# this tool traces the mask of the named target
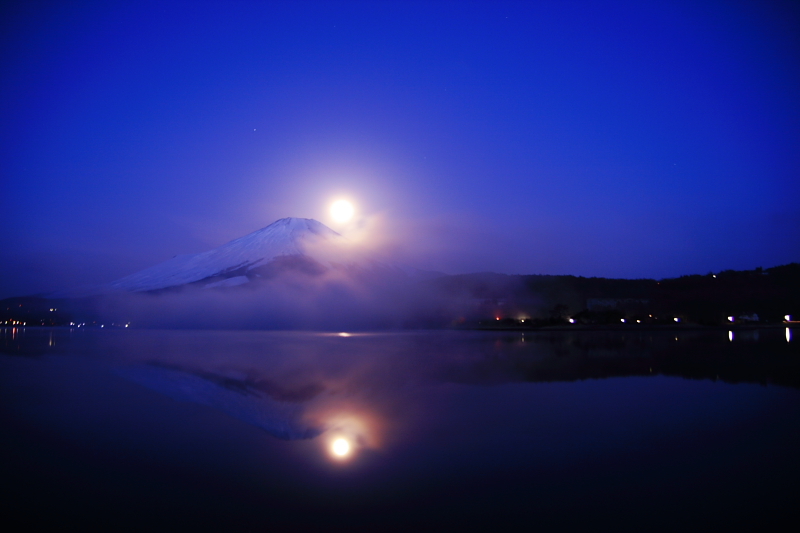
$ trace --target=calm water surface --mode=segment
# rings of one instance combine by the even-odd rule
[[[448,527],[475,530],[643,530],[771,528],[782,520],[797,519],[800,472],[800,330],[690,331],[600,331],[509,333],[455,331],[360,334],[279,332],[27,329],[0,329],[0,422],[2,426],[3,514],[55,529],[283,531],[441,530]]]

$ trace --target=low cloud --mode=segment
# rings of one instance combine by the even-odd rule
[[[269,279],[254,278],[242,285],[207,288],[209,284],[195,284],[157,292],[121,292],[101,297],[95,301],[95,308],[102,320],[118,323],[130,323],[135,327],[163,328],[244,329],[342,330],[367,330],[446,325],[456,312],[452,304],[429,285],[419,283],[397,273],[368,272],[363,270],[339,268],[321,272],[284,272]]]

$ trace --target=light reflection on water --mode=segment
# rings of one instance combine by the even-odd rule
[[[601,498],[592,479],[614,476],[625,489],[611,489],[607,504],[635,499],[642,481],[637,473],[647,468],[653,484],[641,492],[660,490],[662,480],[684,475],[682,486],[691,487],[695,474],[684,472],[686,464],[701,464],[697,477],[724,480],[711,487],[730,497],[728,462],[713,457],[762,457],[774,462],[791,461],[792,435],[800,418],[800,356],[789,327],[758,332],[737,331],[736,342],[725,341],[724,330],[680,332],[680,343],[674,331],[611,332],[605,331],[506,333],[494,332],[329,333],[168,331],[25,330],[23,335],[3,332],[0,359],[0,384],[7,416],[59,435],[73,447],[128,457],[154,457],[156,461],[186,463],[191,470],[228,472],[225,483],[236,485],[242,475],[256,485],[247,489],[259,495],[274,485],[294,487],[294,493],[318,495],[319,501],[281,500],[288,508],[313,504],[319,513],[332,498],[358,517],[356,498],[373,503],[403,521],[400,502],[439,501],[438,517],[455,519],[446,509],[456,506],[467,518],[493,506],[499,508],[524,496],[562,510]],[[673,498],[706,498],[707,485]],[[738,433],[744,429],[765,439],[754,444]],[[747,472],[778,472],[767,464]],[[593,473],[584,479],[575,464]]]
[[[38,354],[57,349],[89,355],[102,351],[111,355],[114,375],[174,399],[211,407],[282,439],[305,439],[325,435],[327,450],[332,439],[340,437],[351,443],[351,451],[380,448],[393,421],[413,418],[421,408],[409,402],[408,393],[423,384],[496,385],[506,383],[564,382],[602,378],[664,375],[736,382],[775,383],[798,387],[797,368],[778,358],[730,357],[722,353],[712,357],[701,348],[714,332],[686,332],[679,351],[671,332],[529,332],[527,337],[518,334],[462,332],[305,334],[284,332],[190,332],[118,331],[100,335],[98,331],[76,330],[79,340],[62,330],[26,330],[25,340],[21,343],[14,327],[10,338],[4,333],[6,353]],[[741,339],[772,347],[779,330],[767,330],[763,336],[756,330],[743,332]],[[791,328],[785,328],[785,347],[791,339]],[[728,330],[728,341],[738,339],[733,330]],[[82,341],[92,341],[90,350]]]

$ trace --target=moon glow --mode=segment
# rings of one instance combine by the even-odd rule
[[[331,205],[330,212],[334,220],[339,223],[343,223],[349,221],[352,217],[354,213],[354,208],[352,204],[345,200],[338,200]]]
[[[342,457],[347,456],[350,452],[351,448],[350,444],[345,438],[339,438],[334,440],[331,446],[331,450],[335,456]]]

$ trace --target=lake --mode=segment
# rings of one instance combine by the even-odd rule
[[[0,328],[3,512],[6,519],[21,518],[32,528],[95,530],[355,531],[514,530],[614,530],[775,529],[780,521],[797,519],[800,440],[800,330],[776,329],[716,330],[644,330],[500,332],[428,331],[373,333]]]

